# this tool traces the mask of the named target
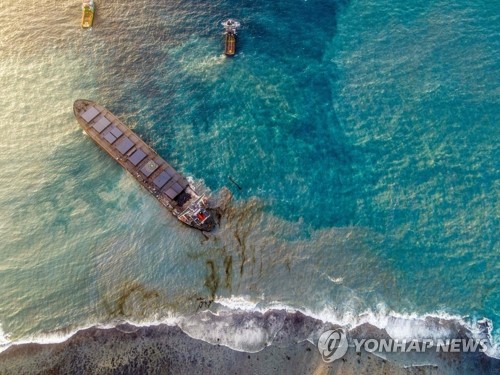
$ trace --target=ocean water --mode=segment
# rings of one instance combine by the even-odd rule
[[[457,320],[475,331],[478,321],[488,321],[492,347],[488,354],[499,357],[500,331],[500,249],[498,244],[499,180],[499,1],[383,1],[373,2],[325,0],[231,1],[96,1],[97,13],[93,30],[80,29],[80,2],[64,0],[47,4],[48,12],[37,1],[23,0],[3,5],[7,15],[0,25],[0,95],[2,107],[0,114],[0,344],[4,349],[14,342],[58,340],[82,327],[127,321],[145,325],[166,322],[179,325],[192,336],[211,341],[217,335],[207,334],[206,314],[289,309],[352,326],[367,321],[387,330],[391,335],[411,338],[450,335],[446,320]],[[72,102],[80,97],[98,101],[114,112],[219,205],[226,186],[234,196],[224,207],[220,228],[208,237],[179,223],[81,131],[72,113]],[[240,20],[237,56],[224,58],[221,22],[230,17]],[[239,350],[253,350],[264,338],[232,323],[241,340],[228,333],[224,343]],[[427,316],[444,318],[442,326],[425,324]],[[243,188],[237,190],[228,175]]]

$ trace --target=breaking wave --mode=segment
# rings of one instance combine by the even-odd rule
[[[335,315],[328,311],[316,313],[276,303],[264,308],[249,300],[241,297],[215,299],[213,306],[215,310],[205,310],[193,315],[173,317],[151,321],[120,320],[102,324],[86,325],[70,330],[62,330],[41,334],[21,340],[10,341],[8,334],[4,333],[0,326],[0,353],[13,345],[20,345],[33,343],[42,344],[52,344],[65,342],[80,331],[91,328],[104,329],[115,328],[125,333],[134,332],[134,327],[153,327],[161,325],[177,326],[190,337],[215,345],[223,345],[237,351],[252,353],[258,352],[271,345],[283,347],[308,340],[315,346],[319,337],[325,330],[341,326],[350,332],[352,336],[375,337],[384,337],[401,340],[444,339],[462,338],[487,339],[490,344],[485,354],[492,358],[500,359],[500,347],[497,339],[492,337],[492,322],[486,318],[469,323],[464,318],[443,313],[429,314],[422,316],[415,314],[399,314],[395,312],[367,312],[358,316],[353,314]],[[125,332],[122,327],[128,327]]]
[[[10,344],[10,341],[7,335],[4,332],[1,323],[0,324],[0,351],[1,351]]]
[[[248,321],[255,325],[252,319],[273,312],[281,311],[290,314],[300,313],[305,317],[327,324],[339,325],[351,331],[362,326],[370,326],[375,338],[377,332],[384,332],[393,339],[405,340],[438,339],[449,339],[466,336],[477,339],[487,339],[491,344],[488,348],[487,355],[494,358],[500,359],[500,346],[498,342],[498,338],[492,337],[493,323],[487,318],[469,321],[462,317],[442,312],[431,313],[423,315],[413,314],[403,314],[393,311],[387,311],[384,306],[379,306],[378,312],[368,311],[358,315],[351,313],[335,313],[327,309],[317,312],[307,309],[298,309],[275,302],[263,308],[247,299],[239,297],[216,299],[215,303],[222,307],[221,311],[214,313],[207,313],[214,317],[214,329],[221,325],[220,320],[226,319],[232,322],[235,314],[240,317],[242,313],[248,315]],[[318,332],[311,331],[309,335],[304,335],[300,340],[308,340],[315,344]],[[194,338],[196,334],[189,330],[191,326],[181,327],[183,330],[187,330]],[[226,345],[236,350],[247,350],[247,348],[234,347],[229,343]],[[206,315],[203,320],[205,324],[212,321]],[[202,332],[198,332],[198,336],[204,336]],[[262,333],[261,336],[268,337]],[[272,337],[272,333],[267,335]]]

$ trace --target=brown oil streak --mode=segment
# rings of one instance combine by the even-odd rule
[[[213,301],[215,298],[216,294],[219,284],[219,278],[216,270],[215,263],[215,262],[211,260],[207,260],[206,263],[209,269],[209,273],[206,278],[205,281],[205,286],[209,289],[211,298]]]
[[[241,239],[238,232],[235,232],[234,235],[238,243],[241,250],[241,254],[240,271],[240,275],[243,275],[244,269],[244,264],[246,260],[246,258],[245,254],[246,248],[245,244]]]
[[[232,265],[233,259],[231,255],[227,255],[224,260],[225,274],[225,287],[230,289],[231,288],[232,280]]]
[[[110,317],[126,317],[131,316],[131,312],[126,312],[126,304],[129,299],[133,294],[137,294],[141,299],[143,301],[154,301],[160,299],[160,293],[155,290],[146,288],[146,287],[139,283],[134,281],[135,282],[125,282],[122,287],[119,295],[115,302],[111,304],[105,300],[104,305]]]

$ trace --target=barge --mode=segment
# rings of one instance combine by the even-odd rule
[[[82,28],[91,28],[93,24],[94,16],[94,11],[95,9],[93,0],[83,0],[82,7]]]
[[[190,226],[203,231],[211,231],[215,225],[214,215],[207,206],[208,200],[204,195],[197,194],[193,186],[180,174],[120,120],[108,110],[95,102],[88,100],[76,100],[73,107],[75,117],[80,125],[96,144],[113,158],[124,168],[165,207],[180,221]]]
[[[234,56],[236,51],[236,30],[240,25],[238,21],[231,19],[229,19],[221,24],[225,27],[225,47],[224,54],[227,56]]]

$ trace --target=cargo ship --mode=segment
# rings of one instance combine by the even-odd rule
[[[91,28],[93,24],[94,14],[94,1],[92,0],[83,0],[82,7],[82,28]]]
[[[238,21],[231,19],[229,19],[221,24],[225,27],[225,49],[224,54],[227,56],[234,56],[236,51],[236,30],[240,25]]]
[[[208,207],[207,197],[197,194],[193,186],[167,162],[108,110],[95,102],[88,100],[76,100],[73,107],[74,114],[79,124],[95,143],[112,157],[124,168],[165,207],[180,221],[190,226],[203,231],[211,231],[215,225],[214,215]]]

